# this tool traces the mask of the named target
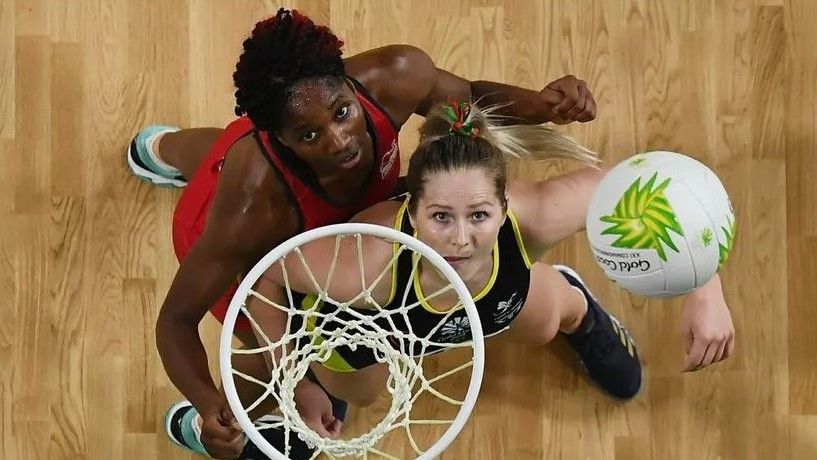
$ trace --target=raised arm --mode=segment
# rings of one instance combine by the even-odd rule
[[[509,181],[508,188],[511,209],[517,213],[525,238],[526,245],[531,257],[538,259],[559,242],[585,229],[585,224],[589,203],[598,184],[608,170],[588,167],[547,180],[533,182],[527,181]]]
[[[479,80],[471,81],[436,66],[430,56],[418,48],[407,45],[389,45],[351,57],[345,61],[347,72],[362,81],[388,109],[400,125],[413,113],[424,116],[431,107],[452,97],[459,100],[482,99],[482,105],[499,104],[506,105],[501,112],[510,117],[509,123],[541,123],[550,122],[565,124],[575,121],[586,122],[594,119],[596,111],[595,100],[585,82],[571,75],[564,76],[548,84],[542,90],[532,90],[502,83]]]
[[[557,243],[585,229],[586,216],[590,201],[599,182],[606,173],[606,169],[585,168],[553,179],[537,182],[510,182],[508,188],[511,209],[517,213],[526,246],[532,259],[538,260]],[[733,353],[735,332],[730,313],[723,294],[720,277],[716,274],[709,282],[684,297],[682,317],[679,324],[686,354],[683,367],[683,371],[694,371],[727,358]]]

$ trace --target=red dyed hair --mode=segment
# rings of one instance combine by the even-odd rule
[[[295,10],[290,11],[282,8],[272,17],[261,21],[256,24],[249,38],[244,41],[243,50],[233,75],[235,85],[236,115],[247,115],[259,129],[273,131],[280,127],[281,113],[286,106],[288,90],[299,80],[312,77],[344,78],[345,74],[341,48],[344,44],[328,27],[316,25],[311,19]]]

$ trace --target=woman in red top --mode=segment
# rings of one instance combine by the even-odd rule
[[[509,103],[504,111],[518,123],[590,121],[595,117],[595,101],[583,81],[571,76],[562,77],[538,92],[486,81],[469,81],[437,68],[427,54],[414,47],[402,45],[386,46],[341,60],[341,42],[327,27],[319,26],[298,12],[281,9],[275,16],[258,23],[245,43],[234,74],[237,119],[224,130],[211,128],[181,130],[158,126],[148,127],[135,137],[128,152],[128,163],[135,175],[159,185],[187,186],[174,215],[173,242],[181,264],[160,310],[156,328],[157,346],[169,378],[190,401],[173,407],[167,428],[175,442],[217,457],[235,458],[245,446],[227,404],[210,375],[205,351],[198,334],[198,324],[209,309],[221,319],[237,280],[269,250],[304,229],[345,220],[366,207],[395,193],[399,163],[396,134],[412,114],[424,115],[431,106],[450,97],[465,100],[479,97],[486,104]],[[336,435],[341,423],[324,392],[313,383],[303,382],[302,391],[313,394],[314,408],[303,408],[302,415],[311,426],[324,427],[327,435]],[[246,329],[236,333],[245,344],[254,344],[254,337]],[[187,418],[174,416],[184,411]]]

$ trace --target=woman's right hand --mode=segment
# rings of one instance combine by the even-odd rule
[[[325,390],[315,383],[305,378],[296,387],[295,394],[296,408],[301,418],[308,427],[324,438],[333,439],[337,439],[340,434],[342,426],[342,422],[334,416],[333,411],[332,403]]]
[[[213,458],[222,459],[234,459],[239,457],[243,450],[245,443],[245,436],[240,426],[233,415],[226,398],[222,398],[221,403],[212,409],[200,414],[202,418],[202,422],[200,439],[206,450]]]

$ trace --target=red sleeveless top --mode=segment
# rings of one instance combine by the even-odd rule
[[[374,143],[374,165],[370,177],[363,179],[368,181],[368,186],[358,202],[343,207],[329,201],[318,184],[314,183],[294,165],[297,161],[292,151],[286,151],[265,132],[256,130],[252,122],[246,117],[240,117],[227,126],[184,189],[175,210],[173,218],[173,243],[178,260],[182,262],[204,231],[223,163],[229,150],[235,142],[249,134],[257,133],[265,151],[261,152],[269,161],[289,190],[301,217],[300,231],[346,221],[357,213],[374,204],[392,197],[395,193],[400,170],[398,139],[398,129],[385,110],[378,105],[358,82],[352,80],[355,86],[355,95],[363,108],[368,130]],[[222,322],[230,301],[237,287],[237,282],[219,300],[210,311]],[[240,317],[235,330],[249,330],[249,324],[246,318]]]

